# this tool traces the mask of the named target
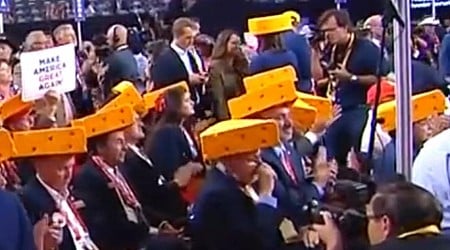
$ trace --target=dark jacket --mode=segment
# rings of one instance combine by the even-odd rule
[[[450,245],[450,237],[447,235],[430,236],[412,236],[405,239],[395,239],[397,238],[387,240],[377,245],[372,247],[371,250],[422,250],[426,249],[439,250],[448,250]]]
[[[128,220],[120,199],[115,189],[110,186],[110,181],[92,161],[88,160],[82,168],[74,181],[74,185],[73,194],[85,203],[85,208],[81,210],[81,215],[89,230],[92,239],[100,249],[118,250],[131,249],[129,250],[139,249],[147,239],[148,235],[148,227],[141,217],[138,224],[134,223]]]
[[[186,215],[187,207],[181,196],[179,187],[174,183],[167,180],[163,177],[159,168],[152,164],[154,163],[143,154],[139,155],[132,150],[128,150],[123,165],[120,169],[124,176],[135,193],[138,199],[141,203],[143,207],[143,211],[150,224],[155,227],[159,227],[160,223],[164,221],[168,221],[175,226],[184,226],[186,219]]]
[[[108,58],[107,57],[105,62],[108,67],[104,77],[104,82],[105,86],[104,92],[106,96],[109,96],[111,89],[117,84],[122,81],[130,81],[137,85],[142,84],[138,82],[139,78],[139,75],[137,63],[130,49],[125,48],[114,51]]]
[[[163,88],[171,84],[183,81],[189,82],[189,74],[180,58],[175,51],[168,45],[161,53],[156,60],[152,65],[151,70],[151,77],[154,84],[155,89]]]
[[[278,226],[281,221],[276,209],[268,205],[262,204],[257,204],[240,189],[238,183],[233,179],[214,167],[208,173],[206,183],[193,209],[193,213],[191,217],[191,224],[193,232],[192,241],[192,250],[254,250],[279,249],[277,245],[278,231]]]
[[[46,213],[51,219],[52,214],[59,211],[57,205],[55,201],[48,192],[42,184],[34,177],[24,187],[22,195],[22,200],[29,217],[33,225],[43,218]],[[61,249],[68,250],[75,250],[75,246],[71,235],[67,225],[63,229],[63,241],[60,245]]]

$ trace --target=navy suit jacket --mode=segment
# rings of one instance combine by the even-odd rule
[[[255,204],[253,200],[241,191],[238,184],[234,179],[214,167],[208,173],[205,185],[193,209],[193,213],[191,217],[192,237],[192,250],[254,250],[279,249],[278,242],[278,227],[281,221],[276,209],[266,204]]]
[[[128,221],[124,210],[116,191],[109,185],[110,181],[94,164],[90,158],[73,181],[74,185],[73,194],[85,203],[85,208],[80,211],[85,223],[89,230],[92,239],[100,249],[116,250],[131,249],[137,249],[141,247],[147,239],[148,233],[148,226],[141,219],[138,224]]]
[[[301,162],[300,156],[290,145],[285,145],[286,149],[290,152],[291,161],[293,165],[297,181],[298,182],[294,182],[285,169],[281,160],[276,151],[272,148],[267,148],[262,150],[261,153],[262,160],[271,166],[278,176],[278,182],[274,194],[279,199],[279,208],[283,215],[284,216],[294,221],[298,225],[303,225],[308,222],[301,212],[304,205],[308,202],[314,199],[316,200],[320,200],[320,195],[316,187],[311,183],[305,181],[303,176],[305,176]]]
[[[177,169],[191,161],[195,161],[198,160],[192,154],[189,143],[180,127],[176,125],[166,124],[156,129],[152,133],[146,146],[146,153],[153,162],[161,171],[164,176],[167,180],[173,180],[173,175]],[[197,146],[197,152],[200,152]]]
[[[169,46],[165,48],[152,65],[151,70],[151,75],[154,85],[155,89],[159,89],[178,82],[183,81],[189,82],[189,75],[183,63],[180,58],[174,50]]]
[[[299,86],[301,91],[306,92],[312,92],[312,84],[311,80],[312,76],[311,71],[311,49],[308,42],[307,38],[304,36],[296,33],[292,31],[285,32],[282,37],[285,47],[294,53],[296,57],[297,61],[297,66],[299,71],[298,79],[299,77]]]
[[[298,63],[297,59],[295,55],[291,50],[285,49],[279,50],[269,50],[262,52],[254,57],[253,57],[249,66],[250,73],[251,75],[259,73],[281,67],[290,65],[294,67],[294,68],[299,79],[300,71],[298,67]],[[297,90],[301,90],[298,85],[297,83]]]
[[[0,189],[0,250],[35,250],[32,227],[28,217],[19,199],[12,193]]]
[[[151,161],[147,161],[133,151],[128,149],[123,165],[120,169],[124,176],[135,193],[138,199],[141,203],[143,207],[143,211],[152,226],[157,227],[164,221],[169,221],[172,225],[179,226],[185,226],[187,215],[187,205],[182,198],[179,187],[172,182],[168,182],[165,178],[161,178],[162,174],[159,168],[153,165]]]
[[[52,214],[59,211],[56,203],[42,184],[35,177],[29,181],[27,185],[25,185],[23,190],[22,197],[23,203],[30,219],[33,225],[43,218],[46,213],[51,219]],[[73,239],[67,226],[63,227],[63,241],[60,247],[65,250],[75,250],[75,247],[73,243]]]
[[[139,78],[139,75],[137,63],[130,49],[126,48],[121,50],[115,51],[107,58],[105,62],[108,67],[104,80],[105,84],[105,94],[108,96],[112,87],[122,81],[130,81],[135,84],[142,84],[138,82]]]

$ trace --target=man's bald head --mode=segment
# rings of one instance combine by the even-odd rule
[[[26,37],[24,47],[25,51],[35,51],[45,49],[47,48],[47,38],[45,33],[41,30],[34,30],[36,31],[31,31]]]
[[[383,17],[380,15],[373,15],[366,19],[366,20],[364,23],[364,27],[370,29],[371,34],[373,38],[380,40],[381,40],[383,28],[382,25],[382,21]]]
[[[107,32],[107,36],[108,42],[110,46],[117,47],[121,45],[127,44],[127,40],[128,32],[127,28],[124,26],[119,24],[115,24],[110,27]]]

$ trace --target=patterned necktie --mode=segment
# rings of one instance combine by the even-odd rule
[[[281,159],[284,167],[289,176],[293,182],[297,184],[298,182],[295,173],[293,165],[288,151],[283,149],[281,155]]]

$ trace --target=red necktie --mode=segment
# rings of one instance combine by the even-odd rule
[[[289,156],[289,154],[287,150],[282,150],[282,162],[285,169],[288,174],[293,182],[297,184],[297,181],[293,165],[292,164],[291,160]]]

